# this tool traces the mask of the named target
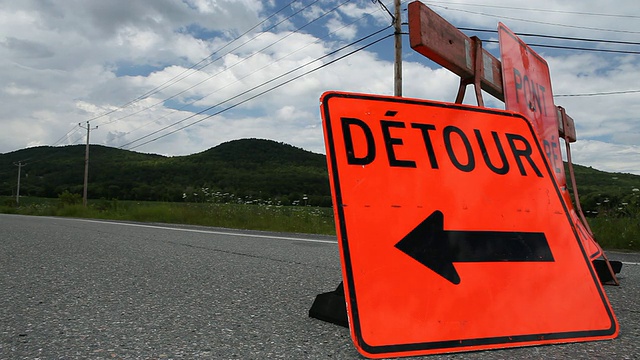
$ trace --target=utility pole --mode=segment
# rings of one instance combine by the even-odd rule
[[[401,0],[394,0],[394,25],[395,31],[394,35],[395,51],[394,74],[394,96],[402,97],[402,48],[401,25]]]
[[[86,127],[82,126],[82,123],[79,123],[79,127],[87,130],[86,142],[85,157],[84,183],[83,190],[83,206],[86,207],[87,205],[87,197],[88,179],[89,157],[89,145],[90,131],[98,128],[98,126],[91,128],[89,121],[86,122]]]
[[[19,205],[20,189],[21,174],[21,170],[22,166],[26,166],[28,164],[22,164],[22,162],[20,160],[18,163],[14,163],[14,165],[18,166],[17,188],[16,195],[16,205]]]

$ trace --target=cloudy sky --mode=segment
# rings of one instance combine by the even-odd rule
[[[91,143],[166,155],[184,155],[200,152],[229,140],[252,137],[282,141],[314,152],[325,153],[318,99],[325,90],[336,90],[393,95],[393,31],[389,14],[379,4],[369,0],[134,0],[0,0],[0,154],[31,146],[84,144],[86,132],[77,123],[91,122]],[[554,47],[533,46],[549,63],[556,104],[565,107],[576,122],[579,141],[572,146],[574,162],[604,170],[640,174],[640,7],[635,0],[596,1],[461,0],[457,1],[423,1],[448,21],[483,40],[486,48],[499,58],[496,29],[499,20],[517,33],[541,36],[521,36],[528,43]],[[403,96],[453,102],[459,78],[413,51],[404,34],[403,57]],[[503,108],[503,104],[484,94],[489,106]],[[407,1],[402,1],[403,21],[407,22]],[[393,13],[393,0],[383,2]],[[476,104],[470,96],[465,103]]]

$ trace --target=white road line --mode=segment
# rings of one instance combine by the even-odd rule
[[[640,262],[631,262],[621,261],[622,264],[629,265],[640,265]]]
[[[58,217],[45,217],[51,219],[62,220],[81,221],[105,224],[129,226],[136,227],[158,229],[198,233],[246,237],[272,239],[320,243],[337,244],[337,241],[323,240],[289,237],[273,236],[267,235],[251,234],[228,232],[192,229],[176,228],[161,226],[127,223],[106,221],[86,219],[78,219]],[[629,265],[640,265],[640,262],[633,262],[621,261],[622,264]]]
[[[162,226],[139,224],[116,222],[85,219],[73,219],[65,218],[51,217],[49,218],[60,220],[71,220],[105,224],[127,226],[145,228],[167,230],[186,232],[209,234],[245,237],[271,239],[284,240],[319,243],[337,244],[337,241],[312,239],[305,238],[289,237],[242,233],[218,231],[192,229],[178,228]]]

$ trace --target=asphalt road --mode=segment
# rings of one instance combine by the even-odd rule
[[[310,318],[306,315],[317,293],[333,290],[341,279],[339,257],[335,238],[323,236],[253,232],[214,228],[123,223],[57,218],[0,215],[0,359],[275,359],[353,359],[361,358],[352,344],[348,329]],[[640,359],[640,254],[610,253],[611,259],[625,262],[620,278],[621,287],[605,287],[620,324],[620,335],[616,340],[433,356],[428,359]]]

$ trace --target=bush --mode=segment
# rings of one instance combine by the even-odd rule
[[[118,200],[116,199],[108,200],[104,198],[102,198],[97,202],[91,204],[91,207],[101,212],[108,211],[112,211],[117,212],[119,208],[118,205]]]
[[[58,197],[62,205],[74,205],[82,203],[82,198],[81,194],[71,193],[67,190],[64,191],[64,192],[58,195]]]
[[[15,207],[17,206],[16,199],[13,197],[6,197],[3,202],[5,207]]]

